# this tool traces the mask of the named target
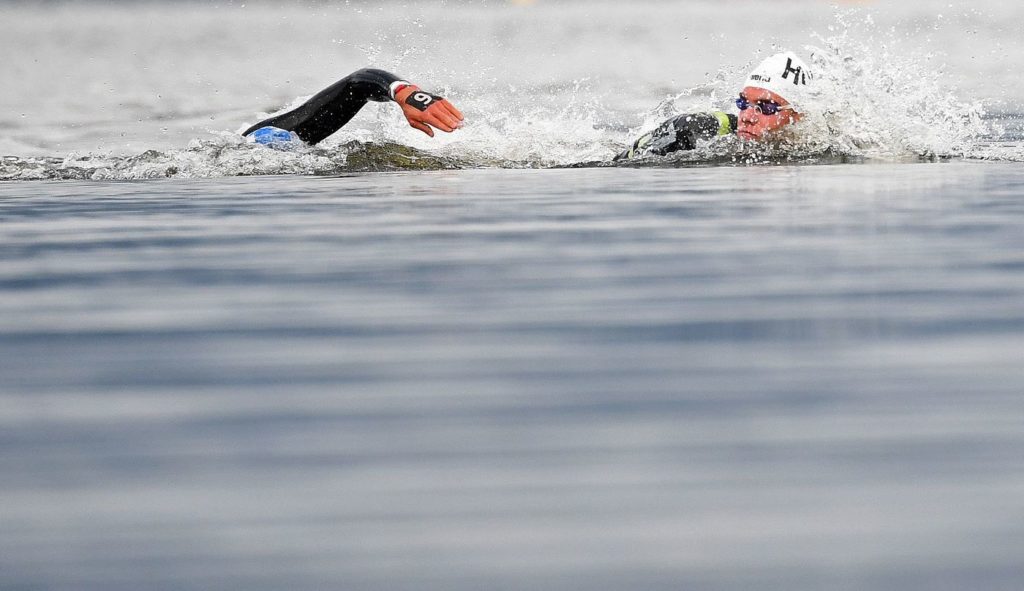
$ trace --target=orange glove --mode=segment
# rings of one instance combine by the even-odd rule
[[[418,87],[412,84],[400,86],[395,93],[394,99],[399,105],[410,125],[432,137],[434,132],[431,126],[446,132],[451,132],[462,126],[463,114],[448,101],[442,97],[434,95],[422,90]]]

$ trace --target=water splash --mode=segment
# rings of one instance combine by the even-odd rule
[[[222,133],[209,140],[193,140],[186,149],[163,152],[151,150],[129,157],[92,154],[71,154],[63,158],[30,158],[6,157],[0,160],[0,180],[131,180],[165,178],[202,178],[265,175],[334,175],[354,172],[410,170],[436,170],[467,167],[473,164],[463,160],[436,155],[400,144],[353,141],[338,145],[304,146],[288,151],[270,149],[235,134]]]
[[[0,160],[0,180],[187,178],[277,174],[328,175],[370,170],[415,170],[472,167],[503,167],[508,168],[607,165],[615,154],[643,132],[680,113],[733,109],[731,102],[751,65],[782,47],[768,47],[764,55],[753,55],[748,63],[726,64],[707,80],[668,97],[639,115],[612,112],[602,104],[601,80],[589,79],[545,85],[497,87],[493,80],[469,79],[459,102],[467,116],[467,126],[456,133],[429,138],[409,128],[391,105],[370,104],[354,123],[320,145],[283,153],[255,145],[235,133],[214,133],[179,150],[147,150],[129,157],[84,152],[49,158],[7,157]],[[905,49],[908,39],[934,46],[920,31],[900,32],[876,26],[867,9],[839,12],[825,34],[809,35],[810,44],[798,48],[813,67],[817,94],[807,105],[807,117],[774,142],[751,145],[732,138],[721,138],[690,152],[629,162],[628,166],[689,166],[882,161],[898,162],[958,158],[1024,161],[1024,132],[1013,126],[1015,113],[991,114],[989,105],[966,98],[948,82],[941,53]],[[639,119],[639,125],[628,129],[614,122]],[[305,101],[303,96],[284,108],[291,109]],[[439,79],[458,79],[450,73]],[[444,95],[452,89],[437,88]]]
[[[592,87],[590,81],[578,80],[567,86],[547,90],[548,93],[562,97],[561,104],[553,107],[541,105],[529,99],[508,102],[504,110],[481,117],[467,118],[468,125],[456,138],[458,143],[453,145],[474,160],[502,166],[525,167],[550,167],[591,160],[608,160],[615,154],[617,149],[616,137],[603,125],[609,117]],[[510,88],[508,94],[519,94]]]
[[[983,102],[962,99],[948,80],[939,53],[901,51],[899,34],[894,30],[879,30],[870,15],[859,9],[838,13],[827,35],[811,34],[814,44],[804,45],[802,53],[808,58],[814,73],[814,95],[807,101],[805,117],[773,142],[757,144],[756,149],[731,139],[719,139],[688,154],[674,154],[661,159],[673,163],[734,163],[888,161],[893,162],[967,158],[1024,160],[1024,151],[1018,146],[1000,144],[1006,131],[997,118],[990,116]],[[711,110],[730,110],[730,103],[741,83],[745,69],[729,68],[720,70],[712,80],[668,98],[643,116],[643,124],[632,132],[635,137],[677,114]],[[641,165],[662,165],[653,158],[642,160]],[[785,48],[771,47],[771,53]],[[766,55],[757,55],[752,64]]]
[[[985,118],[985,108],[981,102],[961,99],[948,81],[940,55],[929,52],[906,52],[899,49],[895,31],[879,31],[870,17],[852,12],[840,14],[829,35],[812,35],[818,44],[804,46],[818,77],[815,81],[816,97],[811,101],[804,134],[816,143],[825,143],[837,152],[880,159],[900,159],[910,155],[949,157],[970,157],[978,140],[994,133]]]

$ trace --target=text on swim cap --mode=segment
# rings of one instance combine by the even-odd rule
[[[787,63],[784,71],[782,75],[782,79],[788,79],[788,74],[793,73],[793,84],[796,85],[800,84],[807,85],[806,74],[802,72],[802,68],[798,66],[794,68],[792,64],[792,59],[787,56]]]

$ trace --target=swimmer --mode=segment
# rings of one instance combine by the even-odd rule
[[[801,119],[803,106],[801,100],[806,98],[811,77],[806,64],[797,56],[789,51],[770,56],[750,73],[736,102],[740,114],[734,115],[719,111],[704,113],[679,115],[662,123],[659,127],[636,140],[630,148],[617,155],[614,160],[619,161],[653,155],[663,155],[677,151],[694,149],[698,140],[709,140],[716,137],[734,134],[746,142],[767,139],[781,129]]]
[[[395,101],[411,126],[432,137],[435,129],[449,133],[462,126],[463,115],[446,99],[423,90],[417,86],[383,70],[367,68],[356,71],[318,93],[296,109],[267,119],[252,126],[242,133],[245,137],[252,135],[257,142],[265,144],[287,143],[297,139],[311,145],[319,143],[345,125],[369,101],[381,102]]]

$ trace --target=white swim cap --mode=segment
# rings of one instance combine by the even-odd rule
[[[808,84],[812,78],[811,74],[805,63],[796,54],[786,51],[767,58],[749,74],[744,85],[768,90],[777,94],[788,101],[798,112],[801,108],[801,104],[808,94]]]

